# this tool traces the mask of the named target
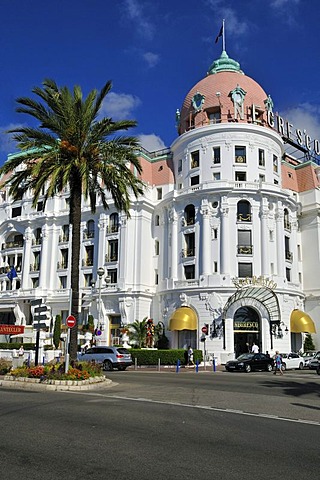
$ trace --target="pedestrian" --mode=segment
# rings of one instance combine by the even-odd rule
[[[18,351],[18,355],[21,357],[24,356],[24,349],[23,345],[21,345]]]
[[[274,374],[275,376],[278,370],[281,376],[282,374],[283,376],[282,365],[282,358],[278,351],[276,351],[275,360],[275,369]]]
[[[194,366],[193,354],[193,350],[190,344],[188,347],[188,365],[190,366]]]
[[[258,345],[257,345],[253,342],[252,348],[251,351],[253,353],[259,353],[259,349]]]

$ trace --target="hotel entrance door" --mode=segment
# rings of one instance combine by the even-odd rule
[[[240,307],[236,312],[234,316],[234,340],[235,352],[236,358],[243,353],[251,352],[252,347],[253,343],[259,346],[261,352],[261,342],[260,323],[260,319],[258,313],[253,308],[249,307]]]

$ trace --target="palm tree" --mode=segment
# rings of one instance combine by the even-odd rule
[[[70,194],[69,221],[72,226],[71,289],[72,293],[71,312],[77,319],[79,306],[79,279],[81,204],[82,198],[89,199],[92,213],[96,211],[96,197],[100,197],[103,207],[108,209],[107,194],[110,193],[116,208],[129,216],[131,193],[137,198],[144,191],[144,183],[136,176],[142,173],[142,168],[136,154],[138,142],[135,137],[123,135],[123,131],[137,125],[133,120],[115,121],[108,117],[98,118],[104,100],[112,85],[109,80],[100,91],[92,90],[84,99],[80,86],[75,86],[72,93],[67,87],[58,87],[54,80],[45,79],[41,87],[34,87],[32,92],[36,95],[36,99],[26,97],[18,98],[17,112],[29,115],[39,122],[39,127],[21,127],[10,130],[22,153],[11,158],[0,168],[0,175],[11,173],[3,185],[10,185],[10,193],[15,201],[29,189],[34,193],[33,205],[35,208],[40,194],[45,191],[44,202],[68,187]],[[70,358],[76,360],[77,350],[77,335],[78,327],[71,328],[70,349]]]
[[[127,325],[126,327],[128,330],[129,342],[134,344],[138,346],[138,348],[142,348],[145,344],[146,340],[147,328],[147,317],[145,317],[142,321],[136,320],[132,323]]]

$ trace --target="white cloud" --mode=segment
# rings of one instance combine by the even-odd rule
[[[140,3],[136,0],[124,0],[124,4],[125,14],[127,17],[134,25],[138,34],[146,38],[151,39],[153,38],[155,29],[153,24],[144,13],[144,7],[141,1]]]
[[[206,0],[207,5],[214,11],[216,18],[221,18],[220,27],[222,23],[222,19],[225,19],[225,25],[226,31],[228,35],[240,36],[244,34],[248,31],[248,25],[246,21],[240,20],[236,12],[236,10],[228,6],[226,0]],[[215,33],[218,34],[219,30]]]
[[[110,117],[114,120],[121,120],[130,118],[134,109],[141,105],[141,100],[137,97],[131,94],[119,93],[110,92],[106,97],[104,101],[102,106],[101,113],[104,116]]]
[[[166,146],[160,137],[154,134],[141,134],[137,136],[139,137],[138,138],[143,148],[144,148],[150,152],[163,149],[167,147]]]
[[[274,8],[276,9],[280,9],[292,6],[292,4],[296,4],[296,5],[300,3],[300,0],[273,0],[270,5]]]
[[[316,138],[320,140],[320,106],[316,106],[306,103],[305,103],[295,107],[291,108],[281,112],[281,116],[293,124],[295,129],[306,130],[307,134],[311,136],[314,140]]]
[[[151,68],[158,64],[160,58],[159,55],[151,52],[147,52],[143,54],[143,57],[147,64],[149,68]]]

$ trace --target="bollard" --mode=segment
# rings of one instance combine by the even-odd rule
[[[134,370],[137,370],[137,357],[135,357],[134,361],[135,359],[134,366]]]
[[[215,359],[213,356],[213,371],[216,372],[216,366]]]
[[[180,367],[180,361],[178,358],[176,368],[176,373],[179,373]]]
[[[161,369],[161,361],[159,357],[158,362],[158,370],[160,373]]]
[[[196,364],[196,369],[195,370],[197,374],[199,370],[199,362],[197,359]]]

